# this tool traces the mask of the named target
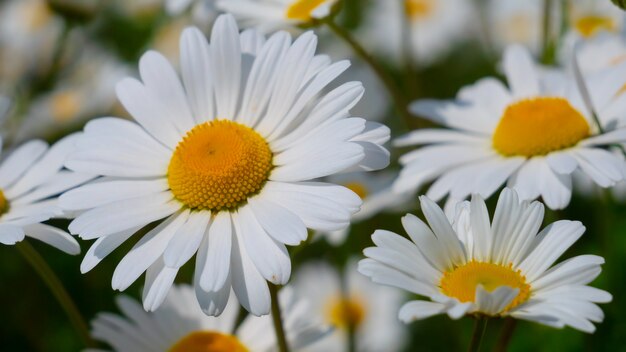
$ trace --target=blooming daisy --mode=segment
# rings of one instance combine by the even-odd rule
[[[414,131],[396,140],[395,146],[428,145],[401,156],[400,161],[404,166],[394,187],[399,192],[415,190],[427,182],[434,181],[426,195],[437,202],[449,193],[450,199],[463,199],[473,192],[488,198],[504,183],[516,189],[522,199],[534,199],[541,196],[550,209],[559,209],[567,206],[571,197],[571,173],[579,169],[601,187],[611,187],[624,178],[624,162],[606,149],[607,145],[626,141],[626,129],[614,129],[622,123],[619,119],[626,116],[624,97],[613,99],[626,81],[626,65],[620,65],[609,70],[586,76],[585,82],[591,95],[592,102],[606,133],[599,134],[598,129],[574,79],[563,75],[540,75],[527,51],[520,46],[512,46],[505,52],[503,65],[509,88],[494,78],[485,78],[459,92],[455,101],[420,100],[410,105],[413,112],[452,129],[425,129]]]
[[[473,196],[471,202],[460,203],[454,221],[450,222],[439,207],[431,200],[423,196],[419,200],[428,225],[410,213],[401,219],[410,240],[385,230],[378,230],[371,236],[376,246],[363,250],[367,258],[359,262],[359,271],[379,284],[394,286],[431,299],[407,302],[399,311],[399,317],[404,323],[446,313],[455,320],[467,314],[479,314],[494,317],[510,317],[528,320],[559,328],[567,326],[590,333],[596,329],[592,322],[603,321],[603,311],[594,303],[607,303],[613,299],[609,293],[586,285],[599,276],[604,258],[592,255],[581,255],[550,266],[584,233],[585,228],[580,222],[565,220],[554,222],[538,233],[543,220],[544,206],[538,202],[520,201],[514,190],[506,189],[500,195],[492,224],[485,204],[480,196]]]
[[[364,26],[360,28],[357,34],[366,47],[373,52],[389,56],[396,60],[400,59],[406,49],[403,40],[403,16],[408,16],[411,35],[410,52],[419,64],[427,64],[444,55],[459,41],[467,39],[474,29],[472,21],[475,10],[471,2],[463,0],[402,0],[400,1],[375,1],[365,14]]]
[[[203,314],[194,297],[194,290],[191,286],[182,285],[173,287],[162,306],[154,312],[146,313],[136,301],[126,296],[119,296],[116,303],[126,317],[121,317],[111,313],[100,313],[92,323],[92,336],[108,344],[117,352],[182,352],[205,351],[235,352],[256,351],[274,351],[276,346],[274,329],[271,316],[258,317],[248,316],[237,326],[239,308],[234,297],[220,317],[209,317]],[[284,307],[283,316],[288,343],[291,348],[298,349],[313,343],[324,337],[331,329],[313,321],[308,313],[308,304],[304,301],[296,299],[288,286],[280,292],[279,299]]]
[[[80,253],[80,248],[75,239],[64,231],[52,226],[41,223],[53,218],[63,217],[64,213],[58,204],[58,194],[63,192],[89,180],[91,176],[85,174],[73,173],[63,169],[63,164],[67,156],[74,147],[78,135],[71,135],[51,146],[40,140],[34,140],[23,144],[1,159],[0,164],[0,243],[6,245],[13,245],[25,239],[26,236],[39,240],[69,254],[75,255]]]
[[[144,54],[139,65],[142,82],[129,77],[117,85],[117,97],[138,123],[112,118],[95,119],[88,124],[76,150],[65,164],[73,170],[87,170],[106,177],[61,196],[61,205],[68,210],[84,211],[69,225],[69,230],[85,239],[98,239],[85,256],[81,270],[86,273],[118,246],[146,225],[160,221],[156,227],[146,227],[140,240],[118,265],[113,275],[112,287],[123,291],[147,270],[144,308],[155,310],[165,297],[180,267],[196,254],[195,285],[198,299],[206,314],[219,315],[226,304],[232,286],[241,305],[255,315],[267,314],[271,308],[267,282],[284,285],[290,277],[291,262],[285,245],[296,245],[307,237],[307,229],[333,231],[347,227],[351,217],[359,208],[361,199],[345,187],[313,180],[352,168],[367,170],[385,167],[389,161],[379,142],[390,130],[350,116],[349,109],[357,103],[364,90],[359,82],[346,83],[325,94],[319,93],[349,65],[345,61],[332,64],[326,56],[315,56],[316,38],[312,32],[305,33],[292,43],[288,33],[278,32],[267,40],[254,31],[239,33],[233,16],[221,15],[213,28],[210,45],[199,30],[190,28],[181,35],[181,60],[182,82],[164,57],[153,51]]]
[[[232,13],[240,22],[243,27],[253,27],[258,29],[263,32],[269,32],[283,28],[287,29],[296,26],[306,24],[315,19],[321,19],[329,15],[333,6],[338,0],[217,0],[217,8],[222,11]]]
[[[612,32],[616,33],[621,31],[625,16],[622,10],[615,6],[609,1],[583,0],[575,0],[571,2],[570,17],[570,27],[575,35],[579,37],[588,39],[603,32]]]
[[[404,296],[399,291],[386,287],[373,284],[365,277],[358,273],[356,261],[350,260],[345,269],[343,277],[336,269],[323,262],[317,262],[305,264],[294,277],[294,289],[299,296],[304,297],[311,303],[311,311],[317,319],[335,327],[334,331],[331,335],[307,349],[307,351],[340,351],[347,350],[348,342],[348,330],[350,325],[354,326],[356,346],[357,351],[386,351],[390,352],[400,350],[406,342],[406,333],[396,315]]]
[[[352,216],[351,223],[357,223],[366,220],[385,210],[392,211],[399,211],[406,208],[414,197],[410,194],[399,195],[392,192],[391,186],[398,174],[392,172],[374,173],[355,172],[353,173],[340,174],[329,178],[332,183],[343,185],[351,190],[358,195],[362,199],[363,203],[359,211]],[[332,245],[340,245],[344,243],[351,229],[349,228],[339,230],[326,232],[327,231],[320,231],[316,234],[323,237]]]

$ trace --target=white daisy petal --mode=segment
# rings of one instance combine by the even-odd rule
[[[15,182],[32,165],[46,152],[48,146],[45,142],[38,140],[25,143],[9,155],[0,165],[0,188],[6,188]]]
[[[297,245],[308,237],[306,227],[300,218],[290,211],[280,205],[264,199],[261,196],[257,198],[252,198],[248,201],[250,206],[260,224],[269,235],[275,240],[288,245]]]
[[[148,312],[152,312],[159,308],[165,299],[174,281],[179,269],[166,266],[162,258],[160,258],[148,268],[146,272],[146,280],[142,296],[144,309]]]
[[[117,180],[91,183],[67,192],[60,196],[59,201],[59,205],[66,210],[80,210],[98,207],[122,200],[147,196],[165,191],[169,188],[166,179],[158,179],[156,180],[135,181]]]
[[[230,272],[227,272],[222,284],[220,288],[215,290],[207,290],[201,284],[203,275],[212,269],[207,267],[208,260],[212,256],[208,253],[209,247],[209,237],[205,236],[199,248],[198,253],[196,258],[194,278],[195,295],[202,310],[205,314],[213,316],[219,316],[224,310],[229,300],[231,288]],[[217,219],[211,224],[214,225],[222,221]],[[226,254],[230,259],[230,246]],[[228,218],[230,227],[230,216],[226,215]]]
[[[228,16],[220,16],[216,21],[211,36],[211,41],[210,52],[212,60],[210,62],[215,81],[215,86],[220,88],[214,88],[216,105],[216,110],[217,118],[224,119],[234,119],[239,95],[241,76],[241,49],[239,35],[236,23],[232,17]]]
[[[510,47],[505,51],[503,61],[503,66],[512,94],[515,98],[525,98],[537,95],[540,91],[539,83],[539,79],[535,70],[533,61],[528,51],[520,46],[516,45]]]
[[[64,231],[53,226],[42,224],[33,224],[24,227],[24,233],[29,237],[39,240],[56,248],[64,252],[72,255],[76,255],[80,253],[80,247],[78,243],[74,238]]]
[[[230,272],[231,258],[230,260],[233,231],[233,227],[230,214],[225,213],[221,213],[216,215],[208,230],[206,244],[207,248],[206,260],[201,268],[201,273],[198,283],[205,291],[216,291],[223,287]]]
[[[163,255],[163,260],[166,266],[173,268],[179,268],[187,262],[197,251],[204,236],[208,224],[207,220],[208,216],[202,212],[191,212],[184,225],[179,228],[177,232],[168,244]]]
[[[81,264],[80,269],[83,274],[88,272],[92,269],[114,250],[132,236],[140,228],[133,228],[131,229],[99,238],[94,242],[86,253]]]
[[[201,123],[212,119],[214,115],[213,86],[213,82],[211,78],[211,59],[209,46],[205,37],[199,29],[195,28],[186,28],[181,35],[181,73],[183,82],[187,93],[190,106],[196,123]]]
[[[267,283],[251,261],[244,246],[240,244],[241,241],[238,234],[233,240],[232,263],[232,281],[233,289],[241,305],[252,314],[258,316],[264,315],[269,313],[271,300]]]
[[[399,319],[405,323],[409,323],[413,321],[428,318],[432,316],[445,313],[446,306],[440,303],[431,302],[425,301],[412,301],[403,305],[398,314]]]
[[[605,263],[602,257],[590,255],[581,255],[562,262],[544,273],[533,282],[533,286],[540,290],[548,290],[559,286],[574,285],[583,285],[588,283],[595,279],[599,274],[601,270],[599,266]]]
[[[24,230],[20,227],[4,224],[0,224],[0,243],[7,245],[12,245],[23,240],[25,236]]]
[[[447,256],[451,260],[453,264],[460,264],[464,262],[466,258],[462,245],[451,226],[442,210],[433,202],[429,199],[421,195],[420,200],[421,207],[430,226],[437,238]]]
[[[507,286],[502,286],[491,292],[486,291],[480,284],[476,289],[476,307],[482,312],[489,315],[496,315],[503,311],[515,298],[519,293],[519,289],[514,289]]]

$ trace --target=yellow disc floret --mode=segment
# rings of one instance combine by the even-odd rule
[[[305,21],[308,21],[312,19],[312,13],[319,5],[323,4],[326,0],[296,0],[288,7],[285,16],[289,19]]]
[[[574,26],[581,36],[588,38],[593,36],[601,31],[616,31],[617,27],[612,18],[604,16],[592,15],[578,18],[575,22]]]
[[[2,190],[0,188],[0,216],[1,216],[8,212],[10,207],[10,205],[4,194]]]
[[[530,295],[530,285],[527,284],[525,278],[519,270],[513,270],[512,265],[505,266],[491,263],[472,261],[460,266],[446,272],[440,282],[440,290],[447,296],[456,298],[461,302],[475,302],[475,298],[476,288],[481,284],[486,291],[491,292],[502,286],[506,286],[519,289],[519,293],[505,309],[508,310],[526,301]]]
[[[233,210],[244,204],[249,197],[259,192],[268,179],[272,166],[273,155],[266,141],[254,130],[244,125],[227,120],[216,120],[199,125],[192,129],[176,147],[168,168],[168,180],[170,188],[176,199],[191,209],[216,211],[225,210]]]
[[[235,336],[211,331],[195,331],[190,334],[185,336],[169,349],[169,352],[247,352],[248,350]]]
[[[330,301],[326,308],[326,315],[329,323],[336,327],[344,329],[348,329],[350,326],[355,327],[359,326],[363,321],[366,314],[365,305],[358,297],[353,297],[349,298],[335,298]]]
[[[589,136],[590,132],[589,125],[585,119],[565,98],[535,98],[520,101],[507,107],[493,135],[493,147],[501,154],[507,156],[524,156],[529,157],[546,154],[576,145],[579,141]]]
[[[364,199],[368,196],[369,192],[367,186],[360,182],[355,181],[344,184],[344,186],[352,191],[356,194],[362,199]]]
[[[436,5],[433,0],[405,0],[405,10],[409,18],[416,19],[425,18],[429,17],[432,13]]]

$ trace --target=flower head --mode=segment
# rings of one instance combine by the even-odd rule
[[[92,323],[93,328],[92,333],[94,337],[107,343],[117,352],[137,352],[160,351],[185,352],[196,351],[238,352],[255,351],[273,351],[276,345],[271,316],[258,317],[248,316],[237,326],[237,320],[239,312],[239,307],[234,296],[220,317],[209,317],[203,314],[194,297],[194,290],[191,286],[182,285],[173,287],[162,306],[154,312],[144,313],[136,301],[126,296],[117,297],[117,305],[126,316],[122,317],[109,313],[101,313]],[[315,343],[330,332],[327,325],[320,324],[310,318],[307,301],[297,300],[291,289],[288,287],[280,292],[279,299],[284,308],[283,318],[288,342],[292,348],[300,348]]]
[[[348,170],[370,170],[386,167],[390,155],[381,145],[389,131],[386,127],[349,116],[349,110],[361,97],[363,89],[359,82],[348,82],[323,95],[323,89],[348,67],[347,61],[332,64],[326,56],[315,55],[316,37],[308,31],[292,43],[288,33],[280,32],[266,39],[254,30],[239,33],[233,17],[224,14],[215,22],[210,45],[198,29],[187,29],[181,36],[181,80],[164,57],[152,51],[145,54],[139,63],[142,82],[128,77],[117,85],[118,98],[138,123],[112,118],[97,119],[86,125],[84,136],[78,142],[79,150],[72,154],[66,165],[75,170],[89,170],[103,176],[101,180],[64,194],[60,203],[68,210],[83,211],[69,226],[71,232],[85,239],[98,239],[86,255],[81,268],[83,272],[90,270],[115,248],[143,228],[140,240],[119,264],[113,276],[113,288],[124,290],[147,270],[144,305],[147,310],[155,310],[165,297],[180,267],[196,254],[195,287],[199,302],[207,314],[219,315],[225,307],[232,287],[240,303],[253,314],[260,315],[269,313],[270,301],[267,280],[275,284],[286,284],[291,274],[291,262],[285,245],[296,245],[306,238],[308,229],[330,231],[344,229],[361,204],[360,198],[347,188],[313,180]]]
[[[394,188],[399,192],[417,189],[430,181],[434,181],[426,195],[437,201],[448,194],[450,200],[464,199],[473,192],[485,198],[490,196],[505,182],[516,190],[521,198],[531,200],[540,196],[550,209],[561,209],[569,204],[572,188],[572,173],[578,169],[601,187],[611,187],[624,178],[625,162],[607,150],[609,145],[626,142],[626,130],[622,128],[626,114],[620,99],[613,99],[626,81],[626,63],[584,78],[594,107],[587,106],[574,79],[562,74],[540,74],[527,51],[520,46],[513,46],[506,51],[503,64],[509,88],[494,78],[486,78],[460,91],[456,101],[419,100],[410,106],[414,113],[431,119],[451,129],[423,129],[412,132],[396,140],[395,146],[428,145],[404,155],[399,160],[404,166]],[[601,134],[595,122],[591,108],[597,113],[605,133]]]
[[[596,304],[610,302],[612,298],[607,292],[588,286],[600,273],[604,258],[592,255],[581,255],[551,266],[584,233],[585,228],[580,222],[563,220],[551,224],[539,232],[543,219],[544,207],[538,202],[520,201],[515,191],[506,188],[500,196],[492,222],[484,202],[478,195],[458,205],[455,218],[450,222],[439,207],[427,197],[419,198],[428,225],[414,215],[408,214],[402,218],[402,223],[411,241],[388,231],[378,230],[371,236],[376,246],[363,251],[368,258],[359,262],[359,271],[378,283],[398,287],[430,299],[430,301],[418,300],[407,303],[400,309],[399,316],[402,321],[407,322],[445,313],[456,320],[466,314],[478,314],[496,317],[510,316],[556,327],[570,326],[584,332],[593,332],[595,328],[592,322],[601,322],[604,314]]]

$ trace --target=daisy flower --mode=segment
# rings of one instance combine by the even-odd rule
[[[26,236],[39,240],[60,250],[73,255],[80,253],[80,247],[76,240],[64,231],[52,226],[42,223],[50,219],[63,217],[64,213],[58,204],[58,195],[63,192],[89,180],[91,176],[85,174],[73,173],[63,169],[63,164],[67,156],[74,148],[77,135],[71,135],[51,146],[40,140],[34,140],[23,144],[7,155],[3,155],[0,164],[0,243],[6,245],[12,245],[24,240]]]
[[[624,19],[624,14],[622,10],[615,6],[609,1],[583,0],[575,0],[571,2],[570,17],[570,27],[575,35],[580,38],[588,39],[603,32],[611,32],[616,33],[622,30]]]
[[[354,326],[356,346],[356,351],[386,351],[391,352],[400,350],[404,345],[407,339],[406,332],[396,315],[404,296],[396,290],[386,287],[373,284],[368,279],[357,272],[357,261],[350,260],[345,269],[343,277],[336,269],[323,262],[316,262],[307,264],[302,267],[294,278],[294,289],[299,296],[304,297],[311,303],[311,311],[317,319],[335,327],[334,332],[318,343],[308,348],[307,351],[340,351],[347,350],[348,342],[348,330],[350,325]]]
[[[512,46],[505,52],[503,65],[509,88],[494,78],[486,78],[460,91],[456,101],[419,100],[411,105],[412,112],[452,129],[426,129],[414,131],[396,140],[395,146],[428,145],[401,156],[400,161],[404,166],[394,187],[397,192],[415,190],[428,182],[434,181],[428,190],[427,197],[437,201],[449,194],[449,200],[463,199],[474,192],[487,199],[504,183],[516,189],[522,199],[529,200],[540,196],[550,209],[561,209],[568,205],[572,193],[571,174],[579,169],[600,186],[605,188],[613,186],[624,178],[624,161],[605,149],[607,145],[626,141],[626,129],[614,129],[622,123],[619,119],[626,116],[624,97],[617,100],[613,99],[626,81],[626,65],[621,65],[586,78],[585,83],[589,90],[592,102],[606,133],[600,135],[590,110],[585,104],[575,80],[564,75],[543,75],[539,73],[528,52],[520,46]]]
[[[529,48],[534,52],[538,52],[540,48],[540,43],[542,24],[542,19],[543,1],[539,0],[527,0],[525,1],[489,1],[485,10],[488,17],[489,25],[489,32],[483,34],[489,37],[485,39],[490,39],[500,51],[511,44],[521,44]]]
[[[69,226],[70,231],[85,239],[98,239],[85,256],[81,270],[86,273],[113,250],[146,225],[159,221],[159,225],[144,228],[139,241],[122,260],[113,274],[112,287],[123,291],[147,270],[144,303],[146,310],[155,310],[165,297],[180,267],[196,254],[195,286],[198,299],[206,314],[219,315],[226,304],[232,287],[241,305],[255,315],[267,314],[271,308],[267,280],[280,286],[289,280],[292,265],[285,245],[296,245],[307,237],[307,229],[333,231],[347,227],[351,217],[359,208],[361,200],[355,193],[344,187],[314,180],[350,169],[370,170],[385,167],[389,161],[388,153],[378,143],[390,130],[350,116],[349,109],[357,103],[364,90],[359,82],[346,83],[325,94],[319,93],[349,66],[345,61],[332,64],[326,56],[315,56],[316,36],[311,32],[305,33],[292,43],[288,33],[278,32],[267,40],[254,31],[239,33],[233,16],[221,15],[213,28],[210,45],[199,30],[190,28],[181,35],[181,61],[182,83],[165,57],[151,50],[142,57],[139,66],[142,82],[128,77],[117,85],[117,96],[138,123],[112,118],[95,119],[88,124],[76,150],[65,164],[72,170],[86,170],[104,176],[101,180],[64,194],[60,202],[66,210],[83,211]]]
[[[446,54],[460,41],[467,39],[473,30],[471,21],[475,10],[471,2],[460,0],[403,0],[399,1],[375,1],[366,13],[364,23],[357,35],[365,46],[375,53],[379,53],[389,56],[396,60],[401,60],[404,50],[402,17],[406,15],[409,19],[409,25],[412,32],[410,45],[411,53],[418,63],[427,64]]]
[[[603,311],[594,303],[608,303],[613,299],[609,293],[586,285],[599,276],[604,258],[592,255],[581,255],[551,266],[584,233],[585,228],[580,222],[565,220],[554,222],[538,233],[543,220],[544,206],[538,202],[520,201],[514,190],[506,189],[500,195],[492,224],[485,204],[480,196],[473,196],[471,201],[459,204],[454,221],[450,222],[439,207],[431,200],[423,196],[419,200],[428,225],[410,213],[401,219],[410,240],[385,230],[378,230],[371,236],[376,246],[363,250],[367,258],[359,262],[359,271],[377,283],[401,288],[430,299],[407,302],[399,311],[399,318],[406,323],[444,313],[455,320],[469,313],[495,317],[510,317],[532,321],[559,328],[567,326],[590,333],[596,329],[592,322],[603,321]]]
[[[258,317],[248,316],[237,326],[239,308],[234,297],[220,317],[209,317],[203,314],[194,297],[194,290],[191,286],[182,285],[173,287],[162,306],[153,313],[145,313],[136,301],[126,296],[119,296],[116,303],[126,317],[108,313],[100,313],[92,323],[92,336],[108,344],[117,352],[151,352],[230,351],[234,352],[257,351],[274,351],[276,346],[274,329],[271,316]],[[280,292],[279,299],[285,308],[283,315],[285,330],[290,347],[298,349],[313,343],[327,335],[329,328],[313,321],[308,313],[308,305],[305,301],[297,300],[290,289],[287,287]]]
[[[217,0],[216,6],[219,10],[233,14],[240,22],[243,27],[253,27],[258,29],[263,32],[271,32],[281,28],[288,29],[297,26],[307,24],[316,19],[321,19],[329,15],[333,6],[338,0]]]
[[[391,187],[398,174],[392,172],[374,173],[355,172],[353,173],[339,174],[328,179],[333,183],[340,184],[356,193],[362,199],[363,203],[359,211],[352,216],[351,223],[357,223],[368,219],[383,211],[399,211],[407,208],[413,198],[411,194],[400,195],[393,193]],[[344,243],[350,231],[349,227],[344,229],[333,231],[319,231],[316,235],[326,238],[329,243],[336,246]]]

